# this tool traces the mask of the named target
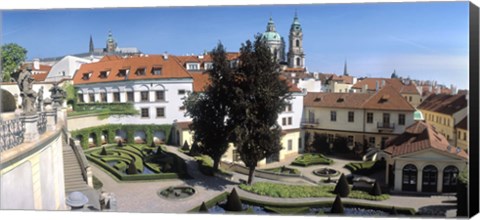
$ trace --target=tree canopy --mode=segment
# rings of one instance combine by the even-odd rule
[[[10,44],[6,44],[1,47],[2,63],[2,80],[3,82],[7,82],[11,81],[12,76],[14,72],[18,70],[22,62],[24,62],[26,58],[27,50],[19,45],[14,43],[8,43]]]

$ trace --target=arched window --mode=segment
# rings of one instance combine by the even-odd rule
[[[456,191],[457,179],[459,171],[455,166],[448,166],[444,169],[443,174],[443,192],[454,192]]]
[[[432,165],[429,165],[425,167],[422,172],[422,191],[425,192],[436,192],[437,190],[437,184],[438,180],[437,179],[438,171],[436,167]]]
[[[300,66],[300,59],[298,56],[296,59],[296,66]]]
[[[295,46],[298,47],[300,47],[300,41],[297,39],[295,42]]]
[[[417,170],[416,166],[412,164],[407,164],[409,165],[404,166],[403,170],[402,181],[402,190],[405,191],[416,191],[417,181]]]

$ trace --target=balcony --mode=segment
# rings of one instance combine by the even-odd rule
[[[378,130],[380,131],[384,130],[382,131],[393,131],[395,128],[395,124],[393,123],[378,122],[377,125]]]
[[[320,124],[320,123],[319,119],[302,119],[301,124],[301,126],[306,127],[310,127],[319,126]]]

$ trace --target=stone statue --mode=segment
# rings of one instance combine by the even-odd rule
[[[30,70],[25,68],[21,70],[17,81],[20,91],[20,95],[22,98],[22,107],[25,114],[29,115],[36,114],[35,103],[37,97],[37,93],[32,89],[34,78],[33,78]]]
[[[43,87],[44,89],[43,85],[39,90],[37,100],[38,101],[37,105],[37,109],[38,111],[42,111],[43,101]]]
[[[54,106],[62,106],[63,102],[66,97],[66,94],[64,90],[58,86],[58,85],[57,81],[49,91],[51,92],[51,98],[54,104]]]

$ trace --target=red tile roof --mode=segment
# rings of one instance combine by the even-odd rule
[[[184,121],[186,122],[175,122],[174,125],[175,126],[180,129],[183,130],[189,130],[189,125],[193,122],[189,121]]]
[[[211,54],[206,54],[202,55],[192,55],[176,56],[182,65],[185,67],[186,63],[199,63],[200,65],[200,69],[196,71],[196,72],[204,70],[204,63],[207,62],[213,62],[213,58],[212,58]],[[226,53],[227,57],[227,60],[235,60],[239,58],[240,54],[241,53],[235,52],[228,52]]]
[[[393,157],[396,157],[429,149],[435,149],[435,150],[451,154],[464,159],[467,159],[468,157],[467,153],[462,149],[453,147],[449,145],[449,143],[444,136],[437,132],[435,130],[432,126],[424,122],[418,121],[416,123],[410,126],[406,129],[404,133],[392,139],[390,139],[386,142],[387,147],[384,151],[389,154]]]
[[[332,75],[329,79],[329,80],[334,81],[340,82],[346,84],[353,84],[353,77],[351,76],[346,76],[342,75],[338,76],[334,74],[335,75]]]
[[[122,58],[111,56],[100,61],[93,63],[83,64],[73,77],[74,84],[105,83],[118,81],[133,80],[160,79],[181,78],[192,78],[191,74],[186,71],[180,64],[178,60],[175,56],[169,56],[168,59],[164,59],[162,55],[150,55],[146,56],[138,56]],[[153,68],[161,68],[161,74],[155,76],[153,73]],[[129,73],[125,76],[119,76],[119,70],[129,70]],[[109,72],[108,76],[101,78],[100,76],[102,71],[107,71]],[[145,74],[141,75],[135,73],[140,69],[145,69]],[[89,79],[84,79],[84,74],[90,74]]]
[[[415,83],[412,82],[412,83],[405,85],[402,86],[399,92],[401,93],[399,94],[411,94],[420,95],[420,93],[417,88]]]
[[[423,101],[417,108],[423,110],[431,111],[444,114],[451,115],[467,107],[468,103],[466,99],[466,94],[449,95],[447,94],[431,94],[428,98]]]
[[[307,94],[304,99],[304,107],[318,107],[339,108],[360,109],[383,110],[413,111],[415,110],[403,97],[390,86],[387,86],[375,94],[367,93],[324,93],[312,92]]]
[[[383,81],[384,81],[386,86],[388,84],[390,85],[398,91],[402,88],[403,84],[399,79],[383,78],[366,78],[362,80],[360,80],[351,87],[354,89],[362,89],[364,85],[368,85],[368,90],[373,91],[377,90],[376,89],[377,83],[380,90],[381,87],[382,88]]]
[[[196,73],[198,74],[192,74],[193,80],[193,91],[196,92],[203,92],[206,86],[208,86],[210,81],[209,80],[209,75],[208,73],[204,73],[200,74]]]
[[[48,71],[47,73],[42,73],[32,74],[32,76],[35,80],[36,81],[40,82],[45,80],[48,75]]]

